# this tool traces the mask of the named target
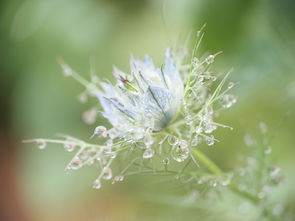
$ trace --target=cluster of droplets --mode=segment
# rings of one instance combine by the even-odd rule
[[[209,146],[213,146],[217,140],[212,133],[219,127],[232,129],[231,127],[215,122],[214,119],[219,115],[219,111],[225,109],[230,108],[237,100],[235,96],[226,93],[235,86],[236,83],[230,82],[224,91],[221,90],[229,73],[225,77],[212,94],[210,87],[217,78],[212,72],[210,68],[216,57],[219,53],[216,54],[207,56],[202,60],[195,58],[192,59],[191,70],[190,74],[187,76],[186,95],[183,101],[183,107],[184,119],[187,126],[187,132],[190,146],[198,146],[203,142]]]
[[[237,100],[236,96],[230,94],[227,94],[223,95],[220,99],[220,104],[221,104],[223,108],[230,108],[231,106],[237,102]]]
[[[253,156],[243,159],[245,166],[237,169],[237,177],[240,177],[238,183],[239,183],[238,187],[242,190],[250,190],[249,192],[261,200],[266,198],[273,191],[273,187],[281,183],[283,179],[283,177],[280,172],[280,167],[273,165],[270,157],[273,149],[269,145],[268,140],[264,138],[260,141],[253,138],[250,134],[245,134],[244,141],[246,145],[252,153]],[[260,132],[263,138],[267,132],[267,127],[264,122],[260,122],[258,126]],[[252,188],[254,184],[257,187]]]
[[[101,187],[102,180],[108,180],[113,179],[112,183],[118,182],[124,180],[124,175],[121,171],[117,176],[112,175],[116,173],[112,164],[113,160],[123,151],[129,149],[133,151],[134,149],[141,154],[139,158],[143,159],[145,163],[152,162],[155,156],[160,157],[165,167],[168,167],[171,160],[181,163],[190,159],[191,149],[203,143],[209,146],[213,146],[217,140],[212,133],[219,127],[229,127],[215,122],[214,119],[218,114],[214,104],[219,102],[223,109],[231,107],[236,101],[235,96],[224,93],[235,85],[231,82],[225,92],[220,91],[228,74],[216,89],[212,92],[212,87],[218,76],[211,71],[211,66],[214,62],[216,57],[219,53],[206,56],[200,59],[193,56],[190,64],[183,64],[184,57],[188,54],[186,48],[181,48],[171,52],[176,66],[182,77],[179,83],[184,82],[184,92],[181,99],[175,119],[178,117],[179,122],[174,122],[179,126],[175,127],[168,124],[166,128],[161,128],[162,131],[153,131],[155,127],[154,116],[149,116],[149,112],[143,114],[139,114],[134,121],[122,120],[120,114],[124,114],[124,109],[120,109],[114,116],[119,123],[111,124],[114,126],[108,130],[105,126],[96,126],[91,137],[98,141],[99,144],[90,144],[66,135],[64,140],[55,140],[37,139],[33,141],[37,143],[40,149],[44,149],[48,142],[63,144],[65,149],[69,152],[75,152],[74,156],[66,168],[68,170],[76,170],[86,165],[93,165],[100,169],[100,174],[94,182],[93,187],[97,189]],[[70,76],[85,86],[85,90],[78,96],[78,100],[82,103],[86,103],[90,97],[100,98],[102,86],[101,81],[92,73],[90,82],[83,78],[62,61],[60,61],[65,76]],[[82,113],[82,118],[86,124],[90,125],[95,124],[99,112],[96,106]],[[129,79],[121,76],[123,85],[129,83]],[[161,154],[163,148],[165,153]],[[133,85],[126,85],[130,87]]]
[[[206,186],[208,185],[212,187],[218,187],[227,186],[231,183],[232,175],[233,174],[222,174],[220,175],[204,175],[197,179],[197,181],[196,181],[198,185],[202,185]]]

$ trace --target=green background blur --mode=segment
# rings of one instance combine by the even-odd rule
[[[96,125],[107,123],[100,117],[94,125],[84,125],[80,114],[89,109],[96,101],[91,101],[84,105],[80,104],[76,98],[83,88],[71,79],[63,77],[57,59],[62,56],[69,65],[85,77],[89,76],[89,58],[94,56],[97,74],[103,78],[111,78],[112,64],[129,71],[129,56],[141,57],[146,53],[150,54],[159,65],[165,50],[178,37],[185,38],[190,31],[196,31],[206,22],[205,36],[200,52],[225,52],[216,60],[215,69],[222,72],[235,68],[231,80],[240,83],[233,91],[239,98],[238,103],[232,108],[221,115],[219,122],[234,126],[234,131],[220,129],[216,134],[221,142],[205,151],[225,170],[234,169],[237,162],[237,156],[245,151],[243,139],[245,133],[256,133],[259,122],[264,121],[268,126],[269,131],[276,131],[272,145],[275,162],[281,167],[286,179],[284,184],[278,189],[277,200],[287,201],[289,205],[295,207],[295,166],[294,162],[295,148],[295,1],[291,0],[167,0],[165,6],[165,22],[163,22],[163,2],[158,0],[30,0],[23,1],[11,0],[1,0],[0,7],[0,153],[0,221],[24,220],[37,221],[82,220],[88,221],[105,220],[109,221],[160,220],[236,220],[235,207],[225,219],[224,214],[204,213],[186,204],[178,205],[178,197],[168,200],[160,194],[165,188],[165,184],[150,185],[149,183],[157,178],[138,176],[129,178],[119,184],[105,184],[102,190],[92,190],[91,185],[98,173],[95,168],[84,168],[66,175],[64,169],[72,154],[68,153],[60,146],[50,145],[45,151],[40,151],[33,146],[20,144],[22,139],[37,137],[54,137],[56,133],[62,132],[87,140]],[[174,188],[163,191],[171,196],[180,191]],[[153,195],[158,195],[157,200],[153,200]]]

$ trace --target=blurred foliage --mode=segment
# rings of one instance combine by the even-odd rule
[[[89,71],[89,57],[94,56],[97,73],[103,78],[110,77],[113,64],[128,72],[128,61],[130,53],[137,57],[141,57],[146,53],[152,55],[156,62],[160,61],[163,51],[178,37],[184,38],[192,30],[198,29],[202,24],[207,23],[206,33],[202,46],[201,53],[225,51],[218,59],[216,69],[224,72],[234,66],[232,80],[240,82],[235,92],[239,97],[239,102],[233,109],[219,118],[225,123],[234,127],[234,131],[222,130],[216,135],[223,140],[215,147],[204,150],[222,167],[228,170],[234,168],[237,162],[237,155],[248,151],[242,142],[245,133],[252,132],[260,121],[264,121],[270,129],[276,131],[272,146],[277,164],[281,166],[287,180],[275,195],[278,200],[287,202],[290,207],[295,205],[294,185],[295,181],[294,171],[295,89],[294,65],[295,53],[295,2],[291,0],[272,1],[260,0],[245,1],[241,0],[208,1],[204,0],[165,0],[166,22],[163,22],[162,2],[154,0],[54,0],[50,1],[40,0],[12,1],[4,0],[0,2],[0,38],[1,46],[0,75],[1,127],[10,131],[19,145],[17,151],[18,180],[26,203],[37,220],[199,220],[232,220],[241,219],[236,208],[229,208],[228,213],[213,213],[193,206],[188,202],[178,205],[184,197],[182,188],[166,188],[166,184],[148,185],[158,177],[132,177],[123,182],[97,191],[91,189],[91,183],[96,174],[94,169],[86,169],[66,176],[63,169],[71,156],[58,146],[53,146],[42,152],[38,152],[33,147],[20,145],[22,138],[54,136],[58,132],[64,132],[87,140],[95,125],[85,125],[81,119],[81,113],[89,108],[95,101],[82,105],[75,98],[83,89],[72,80],[63,78],[56,60],[61,56],[76,70],[86,76]],[[96,124],[101,124],[105,121],[99,117]],[[154,199],[152,191],[158,196]],[[161,191],[167,195],[158,195]]]

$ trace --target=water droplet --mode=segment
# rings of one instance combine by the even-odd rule
[[[46,148],[47,144],[45,140],[43,139],[37,139],[36,142],[38,146],[39,149],[42,150]]]
[[[228,94],[225,95],[220,98],[220,102],[223,108],[229,108],[234,104],[235,104],[237,100],[235,96]]]
[[[87,161],[87,165],[91,166],[92,165],[94,164],[95,160],[94,159],[90,159]]]
[[[205,141],[208,146],[210,146],[214,145],[215,142],[214,137],[212,134],[211,136],[209,136],[205,137]]]
[[[76,146],[76,144],[74,143],[65,143],[64,146],[65,150],[67,150],[69,152],[75,151],[74,150]]]
[[[194,136],[194,138],[192,140],[191,144],[192,146],[196,146],[200,144],[202,142],[202,138],[199,136],[198,135]]]
[[[143,158],[146,159],[152,158],[154,155],[154,150],[151,148],[146,148],[146,149],[143,154]]]
[[[206,63],[208,64],[212,64],[214,62],[215,56],[213,55],[209,55],[205,60]]]
[[[93,184],[93,188],[96,189],[100,189],[101,187],[101,183],[99,179],[96,179]]]
[[[108,167],[104,167],[106,168],[103,168],[103,174],[102,178],[106,180],[110,180],[112,177],[112,169]]]
[[[196,126],[195,131],[197,134],[203,133],[202,132],[203,128],[200,126]]]
[[[168,142],[170,145],[174,145],[178,143],[178,140],[176,136],[169,136],[168,138]]]
[[[124,176],[122,175],[117,175],[119,176],[115,176],[112,182],[113,185],[115,182],[120,182],[124,180]]]
[[[107,131],[106,127],[102,126],[97,126],[95,129],[93,134],[92,137],[96,136],[101,137],[106,137],[106,133]]]
[[[189,154],[189,150],[187,142],[188,141],[182,140],[180,142],[172,147],[172,150],[171,155],[174,160],[178,162],[182,162],[188,158]]]
[[[213,75],[211,77],[212,81],[216,81],[217,79],[217,77]]]
[[[198,67],[200,63],[199,59],[195,57],[192,59],[192,64],[195,68],[199,68]]]
[[[77,155],[76,158],[75,156],[67,167],[67,169],[76,170],[82,167],[82,165],[83,165],[81,160]]]
[[[235,83],[233,82],[229,82],[228,87],[228,89],[230,89],[234,87],[235,85]]]
[[[217,187],[218,183],[218,181],[216,180],[212,180],[210,183],[211,186],[213,187]]]
[[[169,158],[167,157],[163,159],[163,163],[164,165],[168,165],[170,162]]]
[[[210,121],[208,123],[207,121],[204,125],[204,132],[208,134],[212,133],[213,131],[217,129],[217,126]]]

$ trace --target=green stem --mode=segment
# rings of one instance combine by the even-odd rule
[[[209,158],[203,153],[197,149],[196,148],[192,148],[191,151],[192,155],[198,160],[212,173],[217,175],[222,173],[222,170]],[[239,196],[248,200],[255,204],[258,204],[260,201],[261,200],[257,197],[247,192],[240,189],[234,185],[232,184],[231,184],[228,186],[231,191]]]

